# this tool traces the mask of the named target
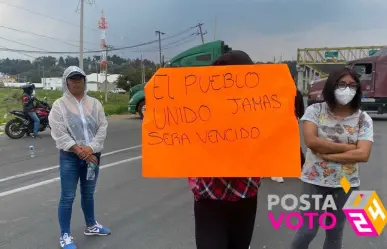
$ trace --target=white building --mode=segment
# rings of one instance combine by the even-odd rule
[[[99,86],[101,89],[101,84],[105,82],[105,74],[101,74],[93,73],[94,74],[87,75],[87,86],[89,91],[99,91]],[[41,79],[42,83],[44,89],[51,90],[61,90],[62,88],[62,77],[53,77],[51,78],[43,78]],[[113,74],[109,75],[109,73],[107,79],[108,83],[108,90],[109,90],[116,87],[116,82],[118,79],[120,75],[118,74]],[[103,91],[103,86],[102,89]]]
[[[9,87],[18,88],[27,84],[31,84],[28,82],[22,82],[24,83],[16,82],[3,82],[4,87]],[[34,84],[37,89],[43,88],[43,84],[41,83],[31,83]]]
[[[93,82],[104,83],[106,78],[104,73],[94,73],[87,75],[87,81],[89,82]],[[108,74],[107,77],[107,81],[110,83],[115,83],[117,82],[119,77],[120,77],[120,74]]]
[[[44,89],[49,90],[58,90],[62,89],[62,77],[54,77],[50,78],[42,78],[41,81]]]

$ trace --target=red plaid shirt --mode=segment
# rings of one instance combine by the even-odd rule
[[[195,200],[204,199],[210,199],[232,201],[237,201],[241,199],[248,198],[256,196],[260,185],[260,178],[189,178],[189,181],[191,189],[194,194]]]

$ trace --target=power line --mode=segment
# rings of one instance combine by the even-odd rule
[[[163,51],[186,44],[190,42],[195,40],[199,34],[195,34],[195,36],[189,36],[182,39],[168,44],[163,47],[162,50]],[[20,52],[24,50],[19,50],[11,49],[6,47],[0,46],[0,51],[5,51],[18,53],[31,58],[37,59],[38,57],[33,56],[22,52]],[[135,52],[154,52],[158,51],[157,48],[156,50],[150,51],[132,51]],[[26,44],[20,43],[19,44],[27,46],[32,47],[32,46]],[[0,39],[5,39],[2,37],[0,37]],[[14,41],[9,40],[9,41],[14,42]],[[24,51],[27,52],[31,52],[29,51]],[[206,33],[202,34],[205,35]],[[189,38],[191,39],[186,39]],[[173,45],[175,46],[170,46]],[[76,53],[78,52],[73,52]]]
[[[70,51],[72,52],[47,51],[40,51],[34,50],[36,51],[28,50],[15,49],[7,48],[2,48],[4,49],[0,49],[0,51],[20,52],[35,54],[77,54],[80,52]],[[109,49],[109,51],[116,51],[121,50],[134,48],[151,44],[158,42],[158,40],[154,40],[152,41],[143,43],[130,46]],[[86,51],[83,53],[100,53],[106,50],[95,50],[93,51]]]
[[[190,31],[193,29],[197,28],[199,26],[197,25],[195,26],[193,26],[182,31],[169,36],[165,36],[165,37],[160,40],[163,41],[177,37]],[[191,34],[191,36],[195,34],[199,34],[198,33],[195,33]],[[158,40],[158,39],[154,41],[156,42],[160,41]],[[159,49],[157,48],[152,48],[152,50],[155,49]],[[140,51],[132,51],[135,52],[142,52]],[[153,41],[151,44],[154,43]],[[149,51],[144,51],[147,52]]]
[[[188,39],[189,41],[192,37],[195,38],[199,35],[198,33],[194,33],[190,35],[176,41],[170,43],[166,45],[163,49],[163,50],[167,48],[170,48],[171,45],[178,44],[182,42],[183,42],[183,45]]]
[[[197,35],[198,36],[200,35],[198,34],[192,37],[186,37],[186,39],[184,39],[168,44],[164,47],[163,46],[162,51],[164,51],[168,50],[172,48],[178,47],[182,45],[187,44],[197,39]],[[204,32],[203,35],[205,35],[208,33]]]
[[[197,27],[199,26],[197,25],[189,28],[187,28],[187,29],[177,33],[170,36],[166,36],[165,38],[161,39],[162,41],[165,40],[173,38],[179,36],[188,32]]]
[[[79,52],[63,52],[47,51],[47,50],[35,47],[4,38],[0,38],[6,40],[23,45],[38,49],[40,49],[43,51],[33,51],[17,49],[14,49],[3,47],[0,50],[5,51],[20,53],[24,53],[47,54],[75,54]],[[30,32],[17,29],[9,27],[2,25],[0,25],[0,27],[23,33],[29,33],[29,34],[41,37],[45,37],[45,38],[59,41],[65,43],[74,47],[79,47],[79,46],[66,42],[60,40],[55,38]],[[157,42],[159,40],[151,40],[153,41],[138,44],[133,46],[129,46],[116,48],[109,50],[112,51],[121,50],[139,47],[149,45]],[[161,40],[165,40],[173,38],[181,35],[188,32],[193,29],[197,27],[198,26],[194,26],[170,36],[167,36]],[[89,50],[84,52],[85,53],[99,53],[105,51],[103,50]]]
[[[34,56],[33,56],[20,52],[15,52],[21,54],[22,54],[22,55],[36,59],[38,58]],[[0,46],[0,48],[2,48],[6,49],[6,47]]]
[[[187,39],[181,40],[178,42],[171,44],[167,44],[169,45],[164,47],[163,46],[162,51],[170,50],[169,49],[181,46],[182,45],[189,43],[195,40],[196,40],[198,35],[197,36],[191,37],[186,37],[191,39]],[[155,52],[153,51],[147,51],[150,52]],[[174,46],[171,46],[172,45]]]
[[[196,40],[198,35],[197,36],[191,37],[183,42],[176,44],[173,45],[175,46],[167,46],[163,48],[163,51],[169,50],[169,49],[181,46],[182,45],[187,44],[195,40]],[[204,36],[207,33],[203,33]]]
[[[50,16],[42,13],[25,8],[21,6],[16,5],[2,1],[0,0],[0,3],[11,6],[12,7],[26,11],[34,14],[42,16],[46,18],[58,21],[63,23],[70,24],[68,25],[79,27],[79,25],[65,20]],[[83,26],[87,29],[93,31],[99,31],[96,29],[94,29]]]
[[[14,28],[2,25],[0,25],[0,28],[2,28],[18,32],[26,34],[28,34],[53,40],[58,41],[65,44],[75,47],[80,47],[78,46],[73,44],[56,38],[35,33],[27,31]],[[77,42],[79,42],[78,40]]]
[[[162,50],[166,49],[167,48],[171,45],[184,41],[185,41],[190,38],[195,37],[199,35],[199,33],[195,32],[197,33],[193,33],[188,36],[182,38],[176,41],[172,42],[169,43],[163,46]],[[135,52],[155,52],[159,50],[159,48],[154,47],[152,48],[150,49],[152,50],[142,50],[132,51]]]
[[[0,37],[0,39],[8,41],[13,43],[18,44],[29,47],[37,49],[40,49],[44,51],[49,51],[38,47],[34,47],[34,46],[19,42],[6,38],[2,37]]]
[[[198,27],[199,27],[200,31],[200,33],[198,32],[191,34],[189,37],[196,35],[197,35],[201,34],[202,36],[204,35],[201,30],[201,25],[203,25],[203,23],[199,23],[199,24],[189,28],[172,36],[167,36],[166,38],[162,39],[161,40],[161,41],[175,37],[176,37],[180,35],[184,34]],[[169,44],[167,44],[167,46],[170,45],[175,44],[187,38],[183,38],[180,40],[176,41]],[[162,50],[159,46],[160,54]],[[159,41],[160,43],[160,38]]]
[[[58,18],[39,12],[28,9],[24,7],[9,3],[0,0],[0,4],[4,4],[15,8],[29,12],[33,14],[37,15],[53,20],[67,24],[71,26],[80,27],[80,25],[75,23],[70,22],[63,19]],[[100,31],[96,28],[91,28],[84,25],[84,28],[89,31],[98,32]],[[91,0],[89,1],[86,2],[91,5],[96,5],[95,0]],[[83,43],[95,44],[97,43],[89,42],[85,42]],[[110,34],[113,36],[122,38],[121,37],[121,36]]]
[[[62,51],[44,51],[34,50],[36,51],[30,50],[15,49],[7,48],[2,48],[0,51],[19,52],[23,53],[38,54],[77,54],[80,52],[70,51],[71,52],[67,51],[66,52]],[[158,42],[158,39],[154,40],[153,40],[134,45],[121,47],[113,48],[109,49],[109,51],[116,51],[130,49],[148,45]],[[187,32],[187,30],[175,34],[164,38],[162,40],[170,39],[178,36],[182,34]],[[84,52],[85,53],[100,53],[106,51],[104,50],[89,50]],[[51,38],[48,39],[52,39],[56,40],[56,38],[49,37]],[[190,30],[194,28],[196,28],[196,25],[195,27],[191,27]],[[77,46],[72,44],[72,46],[77,47],[79,46]],[[1,24],[0,27],[4,27]],[[33,35],[37,35],[39,34],[35,34]],[[19,31],[22,32],[24,31]]]
[[[180,46],[184,44],[186,44],[190,42],[195,40],[198,35],[193,36],[195,37],[186,37],[191,39],[185,39],[175,43],[172,43],[163,48],[163,50],[167,50],[172,48]],[[203,33],[204,36],[207,33]],[[173,46],[170,45],[175,45]]]

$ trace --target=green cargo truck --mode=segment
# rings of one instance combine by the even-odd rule
[[[185,51],[172,58],[172,59],[165,64],[165,67],[183,67],[204,66],[208,66],[219,57],[225,53],[231,51],[231,47],[225,45],[223,41],[218,40],[218,41],[209,42],[192,48]],[[128,110],[130,114],[134,114],[138,113],[142,119],[145,112],[145,97],[144,88],[145,84],[136,85],[129,90],[129,97]]]

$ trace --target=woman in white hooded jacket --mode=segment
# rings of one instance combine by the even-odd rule
[[[63,96],[54,102],[49,117],[49,121],[51,128],[51,134],[56,143],[56,147],[60,150],[60,166],[61,196],[58,209],[59,222],[61,231],[60,240],[60,247],[66,249],[76,249],[76,246],[71,235],[70,226],[73,202],[75,198],[78,181],[80,181],[81,195],[81,203],[84,215],[86,226],[84,232],[85,235],[110,235],[110,230],[97,223],[94,216],[94,193],[99,171],[97,166],[95,170],[95,178],[92,180],[87,180],[87,169],[89,162],[99,166],[101,153],[107,133],[107,122],[102,105],[98,100],[87,95],[87,85],[85,73],[79,68],[75,66],[71,66],[65,70],[63,77]]]

